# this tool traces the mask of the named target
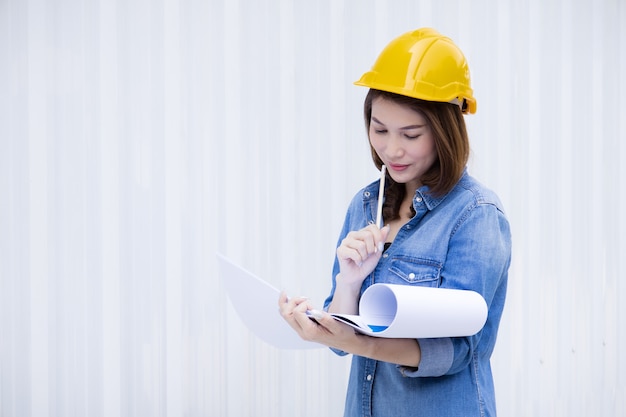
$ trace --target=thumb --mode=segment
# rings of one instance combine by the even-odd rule
[[[378,245],[379,248],[381,252],[384,248],[384,243],[386,242],[390,232],[390,225],[385,225],[381,230],[380,228],[381,234],[381,240]]]
[[[313,319],[319,324],[325,325],[324,324],[334,320],[330,314],[326,312],[321,310],[312,309],[307,312],[308,316]]]

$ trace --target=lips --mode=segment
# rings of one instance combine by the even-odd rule
[[[402,171],[406,169],[410,165],[393,164],[389,164],[388,167],[389,168],[395,171]]]

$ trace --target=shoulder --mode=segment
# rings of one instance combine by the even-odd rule
[[[500,229],[504,231],[508,230],[508,220],[501,201],[495,192],[470,175],[466,172],[450,192],[439,200],[434,209],[440,219],[447,219],[455,233],[462,227],[466,230],[470,228],[477,228],[481,230],[489,228]]]
[[[466,173],[459,182],[453,191],[456,195],[452,199],[452,206],[456,208],[457,220],[453,228],[454,235],[462,229],[475,236],[476,229],[480,231],[479,235],[486,237],[490,241],[502,243],[506,254],[510,249],[510,229],[509,222],[499,197],[496,193],[474,178]]]
[[[459,181],[450,193],[449,197],[463,200],[467,205],[475,207],[486,205],[495,207],[500,212],[504,213],[504,209],[500,199],[496,193],[466,172]]]
[[[359,190],[353,197],[350,204],[350,208],[358,207],[362,207],[364,203],[365,203],[371,200],[377,200],[378,196],[378,191],[379,181],[377,180],[370,183],[364,187]]]

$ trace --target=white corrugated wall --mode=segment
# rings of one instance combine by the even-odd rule
[[[241,324],[216,277],[215,252],[219,250],[289,294],[306,294],[320,305],[328,291],[334,246],[348,201],[359,188],[378,176],[369,158],[361,112],[364,89],[352,85],[390,39],[406,31],[428,25],[455,39],[469,58],[478,106],[478,114],[467,117],[473,149],[469,170],[501,195],[512,225],[514,245],[508,300],[493,361],[500,417],[626,415],[626,283],[626,133],[626,4],[620,0],[440,1],[110,0],[0,0],[0,417],[108,416],[341,416],[349,361],[326,350],[279,351],[254,338]]]

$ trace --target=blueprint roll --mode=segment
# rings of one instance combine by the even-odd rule
[[[334,318],[352,326],[360,332],[371,336],[389,338],[427,338],[471,336],[480,331],[486,322],[488,309],[485,300],[475,291],[379,283],[368,287],[363,294],[359,303],[359,315],[333,314]]]

